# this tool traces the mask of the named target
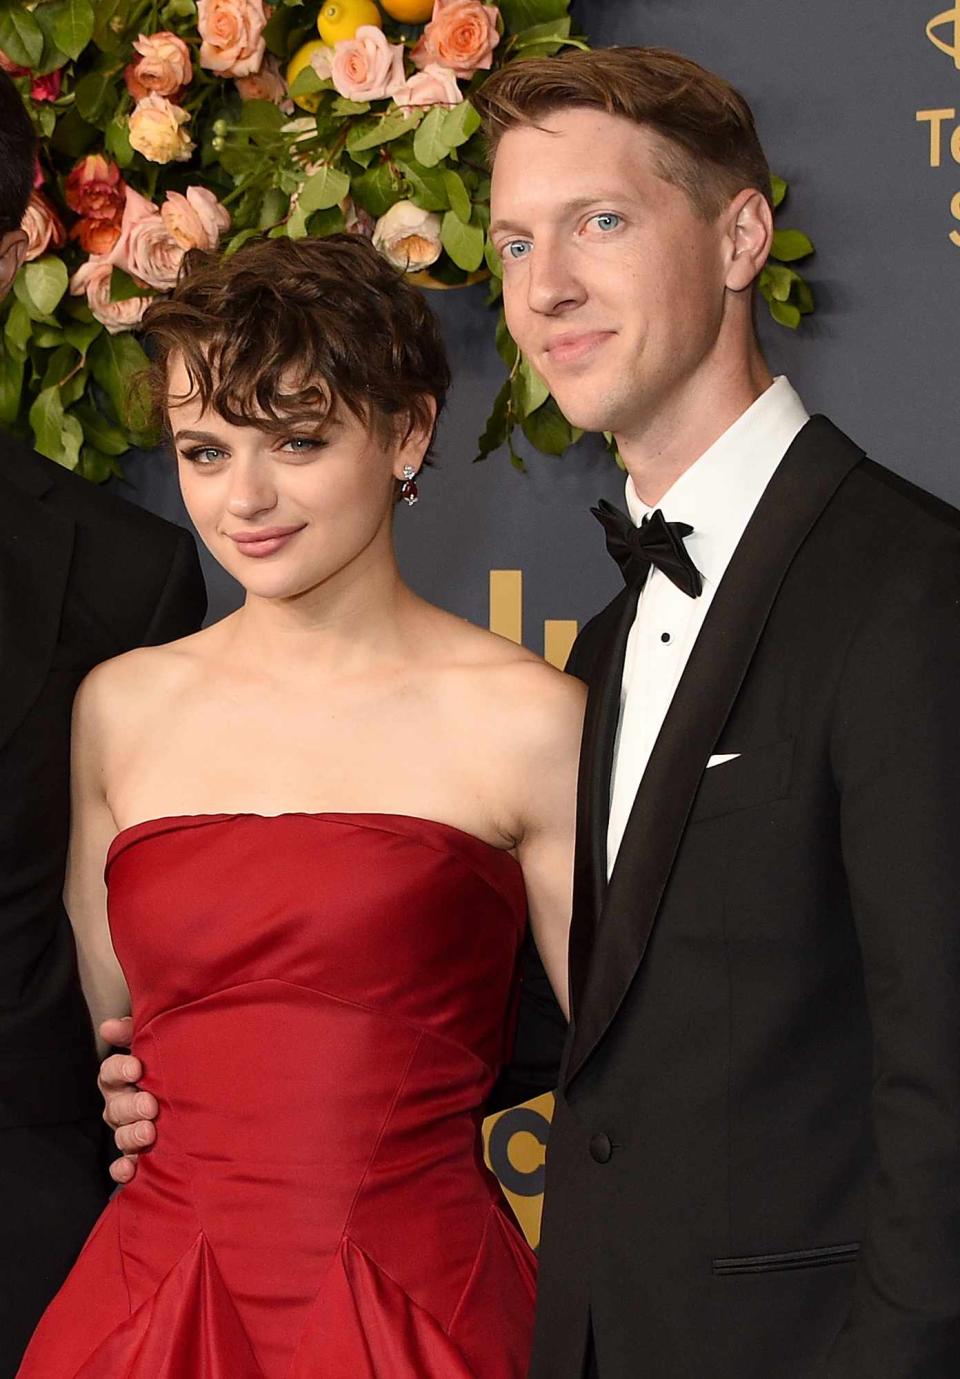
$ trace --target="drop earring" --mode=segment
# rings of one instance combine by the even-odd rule
[[[401,499],[409,506],[416,504],[419,499],[418,489],[415,476],[417,472],[413,466],[408,464],[403,467],[403,481],[401,485],[400,494]]]

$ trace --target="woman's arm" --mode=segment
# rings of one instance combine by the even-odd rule
[[[104,1018],[129,1009],[129,997],[124,978],[114,952],[107,921],[106,888],[103,876],[105,858],[117,827],[107,801],[103,760],[109,721],[106,687],[109,673],[104,666],[93,671],[81,685],[74,704],[71,763],[71,826],[64,900],[76,941],[81,985],[96,1032]],[[108,1046],[97,1032],[97,1045],[102,1057]]]

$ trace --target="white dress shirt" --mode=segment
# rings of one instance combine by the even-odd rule
[[[785,377],[779,377],[677,481],[656,505],[668,522],[685,522],[695,530],[683,542],[703,578],[703,592],[694,600],[681,591],[660,571],[652,567],[640,596],[635,621],[628,638],[621,689],[620,716],[611,783],[608,841],[608,874],[612,872],[636,793],[691,651],[724,572],[767,485],[796,435],[809,419],[802,402]],[[630,516],[637,526],[653,509],[644,506],[628,476],[626,483],[626,499]]]

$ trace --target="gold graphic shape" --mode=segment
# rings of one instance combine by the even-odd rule
[[[491,570],[489,586],[489,626],[490,630],[518,644],[522,643],[522,570]]]
[[[578,623],[573,620],[555,620],[551,619],[544,622],[544,658],[557,669],[564,669],[578,631]]]
[[[927,37],[938,49],[953,59],[955,67],[960,71],[960,2],[954,9],[945,11],[931,19],[926,26]],[[947,30],[947,38],[941,37],[938,30]]]

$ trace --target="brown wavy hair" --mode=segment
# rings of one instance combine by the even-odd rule
[[[173,294],[150,305],[143,320],[153,345],[149,385],[158,416],[166,424],[170,359],[181,357],[189,378],[189,392],[176,401],[198,398],[232,424],[283,434],[294,424],[317,426],[341,404],[385,438],[407,438],[416,428],[430,429],[431,399],[440,415],[450,383],[449,367],[437,320],[416,288],[361,236],[339,234],[320,239],[263,238],[248,242],[230,257],[202,251],[188,251]]]
[[[593,108],[628,119],[660,135],[659,175],[685,191],[698,214],[711,221],[741,189],[756,188],[772,203],[770,170],[756,131],[753,113],[743,96],[728,82],[689,59],[670,50],[650,47],[610,47],[587,51],[567,51],[556,57],[534,58],[508,64],[492,74],[471,98],[482,116],[490,161],[504,132],[519,126],[533,126],[553,112],[570,108]]]

